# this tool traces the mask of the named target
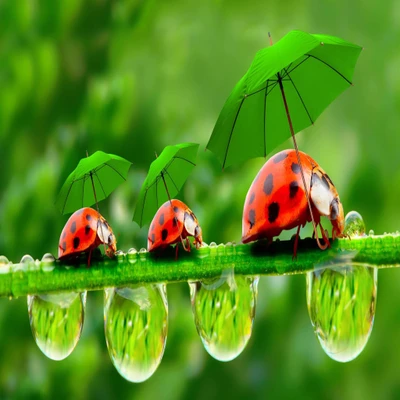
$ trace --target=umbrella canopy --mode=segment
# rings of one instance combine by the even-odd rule
[[[165,147],[161,154],[154,160],[150,166],[148,174],[143,184],[140,192],[133,219],[141,227],[151,221],[159,207],[178,193],[196,164],[195,163],[199,144],[191,143],[184,143]]]
[[[81,159],[74,171],[68,177],[64,183],[60,191],[56,201],[56,205],[63,214],[71,213],[82,207],[89,207],[98,202],[104,199],[120,184],[125,181],[131,163],[125,159],[116,155],[106,153],[98,151],[93,154],[85,158]]]
[[[255,157],[265,156],[289,137],[311,125],[329,104],[341,93],[352,84],[353,72],[362,47],[332,36],[306,33],[301,31],[291,31],[277,43],[261,50],[257,53],[248,71],[236,85],[227,100],[219,116],[208,144],[207,148],[216,154],[224,167]]]

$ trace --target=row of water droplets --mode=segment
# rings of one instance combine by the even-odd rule
[[[351,257],[345,256],[330,265],[320,265],[306,275],[307,291],[307,304],[312,325],[324,351],[333,359],[344,362],[354,359],[364,348],[371,332],[375,313],[377,286],[377,269],[352,263]],[[106,341],[110,357],[119,373],[126,379],[133,382],[141,382],[149,378],[156,370],[164,354],[168,329],[168,304],[165,284],[138,284],[127,287],[106,289],[104,297],[104,325]],[[244,349],[250,338],[256,309],[258,277],[235,275],[233,264],[220,277],[189,283],[192,308],[197,330],[207,352],[217,360],[228,361],[235,359]],[[28,296],[28,308],[31,327],[36,343],[44,354],[54,360],[64,359],[73,351],[81,335],[85,315],[86,292]],[[353,211],[346,216],[346,231],[352,238],[365,235],[365,229],[361,216]],[[116,255],[118,260],[134,263],[145,257],[146,250],[131,249],[125,254],[120,250]],[[235,244],[219,245],[213,243],[203,248],[199,252],[229,254],[235,252]],[[46,254],[41,261],[35,261],[29,256],[24,256],[18,268],[24,269],[24,265],[35,265],[44,268],[55,260],[52,255]],[[5,257],[0,257],[0,272],[11,265]]]

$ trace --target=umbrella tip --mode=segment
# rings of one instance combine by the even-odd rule
[[[269,39],[271,47],[273,43],[272,44],[272,39],[271,34],[269,31],[268,34]]]
[[[158,155],[156,151],[153,153],[155,153],[155,157],[158,158]]]
[[[89,157],[88,154],[88,150],[86,150],[86,156]]]

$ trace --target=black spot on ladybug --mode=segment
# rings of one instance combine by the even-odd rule
[[[328,190],[330,186],[329,185],[328,181],[324,175],[322,177],[322,181],[324,185]]]
[[[299,187],[299,186],[297,181],[292,181],[289,186],[290,193],[290,197],[291,199],[295,197],[298,191]]]
[[[173,209],[175,213],[178,213],[179,212],[179,208],[176,206],[174,206]]]
[[[85,234],[88,235],[90,233],[91,229],[90,225],[86,225],[85,228]]]
[[[263,187],[265,194],[270,195],[272,193],[273,187],[273,175],[271,174],[269,174],[265,180],[264,183],[264,187]]]
[[[73,248],[76,249],[79,247],[80,241],[79,237],[75,237],[73,240]]]
[[[253,202],[255,198],[255,192],[253,192],[250,197],[249,201],[249,205],[251,205]]]
[[[76,223],[77,222],[73,221],[70,228],[70,231],[73,235],[76,231]]]
[[[277,218],[279,214],[279,204],[276,202],[272,202],[268,207],[268,219],[270,223],[273,223]]]
[[[298,173],[300,172],[300,168],[299,164],[293,162],[291,166],[292,171],[297,174]]]
[[[248,220],[250,225],[250,230],[255,224],[255,220],[256,216],[255,211],[256,210],[252,209],[249,212],[249,216]]]
[[[164,224],[164,212],[159,218],[159,224],[162,225]]]
[[[177,217],[174,217],[173,220],[173,225],[175,228],[178,224],[178,220]]]
[[[162,239],[164,241],[165,241],[168,235],[168,231],[167,229],[163,229],[161,233]]]
[[[86,214],[85,217],[87,221],[90,221],[92,218],[93,217],[89,214]]]
[[[151,239],[150,239],[153,244],[155,241],[155,236],[154,232],[151,236]]]
[[[62,247],[61,247],[63,251],[65,251],[67,247],[65,240],[62,244]]]
[[[276,164],[282,161],[287,158],[288,154],[285,152],[281,152],[279,153],[273,157],[273,162]]]
[[[155,225],[153,222],[150,229],[152,230],[150,231],[153,231],[155,230]]]
[[[62,237],[62,239],[65,239],[66,235],[66,231],[64,230]]]

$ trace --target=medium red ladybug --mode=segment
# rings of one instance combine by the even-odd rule
[[[188,237],[191,236],[195,237],[194,244],[198,250],[202,243],[202,231],[196,217],[186,204],[179,200],[174,199],[164,203],[158,210],[151,223],[148,234],[148,243],[147,247],[150,252],[159,249],[163,249],[170,245],[181,242],[185,251],[190,251],[190,243]],[[186,247],[185,245],[186,238]]]
[[[107,246],[106,255],[111,258],[116,251],[116,240],[111,228],[105,219],[95,210],[91,208],[82,208],[72,214],[63,229],[60,238],[58,252],[58,258],[63,259],[77,255],[82,252],[89,252],[88,261],[88,266],[90,266],[91,251],[103,243]]]
[[[300,171],[300,167],[295,150],[283,150],[268,160],[261,169],[254,180],[247,194],[244,206],[242,225],[242,242],[246,243],[264,238],[270,241],[282,231],[298,227],[294,248],[294,257],[296,257],[298,239],[300,228],[312,220],[308,206]],[[312,158],[303,152],[299,152],[301,162],[312,206],[313,214],[316,225],[319,225],[325,244],[324,246],[320,244],[318,238],[316,238],[321,248],[325,249],[329,244],[329,240],[320,223],[320,216],[326,216],[330,218],[333,227],[332,232],[332,238],[343,237],[344,223],[343,207],[336,189],[330,178]]]

